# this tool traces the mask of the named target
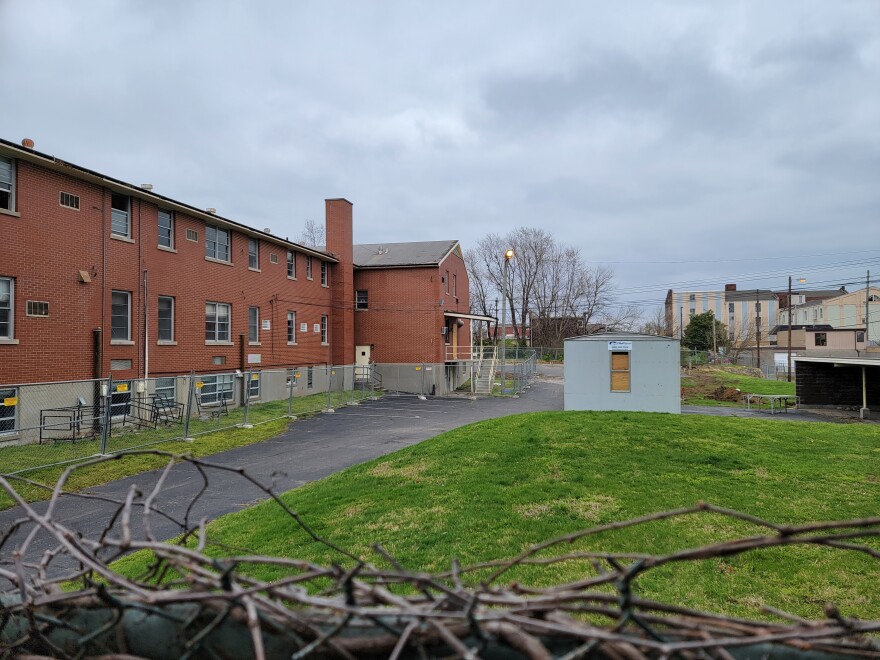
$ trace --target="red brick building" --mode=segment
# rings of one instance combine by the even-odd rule
[[[0,142],[0,385],[97,378],[111,374],[118,380],[173,376],[194,370],[199,374],[320,364],[349,365],[358,362],[441,363],[463,359],[470,342],[468,278],[457,241],[352,246],[352,204],[343,198],[326,200],[327,250],[303,246],[158,194],[147,186],[135,186],[4,140]]]

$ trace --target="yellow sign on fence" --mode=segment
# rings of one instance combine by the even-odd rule
[[[198,389],[201,389],[204,385],[204,383],[200,381],[199,381],[195,383],[195,387]]]
[[[118,384],[116,387],[116,391],[119,392],[126,392],[130,389],[128,384]]]
[[[16,406],[18,402],[18,398],[16,397],[9,397],[4,399],[3,400],[3,405],[7,407],[12,407]]]
[[[259,380],[259,374],[252,374],[250,379],[254,381]]]

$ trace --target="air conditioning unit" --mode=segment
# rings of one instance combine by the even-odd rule
[[[441,335],[447,335],[448,333],[449,328],[446,326],[445,326],[441,328]]]

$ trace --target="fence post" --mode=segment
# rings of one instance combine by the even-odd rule
[[[420,385],[419,399],[425,400],[426,398],[424,393],[425,387],[425,366],[423,363],[420,367],[421,370]]]
[[[191,370],[189,377],[189,381],[186,406],[185,410],[184,433],[183,441],[191,442],[195,439],[190,436],[189,430],[190,430],[191,409],[193,401],[194,393],[195,377],[194,370]]]
[[[327,405],[324,411],[330,413],[335,412],[332,406],[332,383],[333,369],[332,365],[327,364]]]
[[[101,454],[103,455],[107,453],[107,446],[109,427],[111,416],[110,410],[112,398],[112,374],[110,374],[107,379],[106,388],[106,394],[104,397],[104,406],[101,433]]]
[[[250,391],[250,384],[253,373],[249,370],[245,372],[245,381],[243,390],[243,394],[244,402],[243,400],[244,409],[243,422],[238,427],[247,429],[254,426],[249,423]]]
[[[296,369],[291,368],[290,371],[290,384],[288,402],[288,418],[295,418],[292,412],[292,407],[294,395],[294,391],[296,387]]]

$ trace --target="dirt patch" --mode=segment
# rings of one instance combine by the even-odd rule
[[[738,402],[741,398],[741,391],[738,389],[724,386],[720,386],[712,390],[708,398],[718,401],[733,402]]]

